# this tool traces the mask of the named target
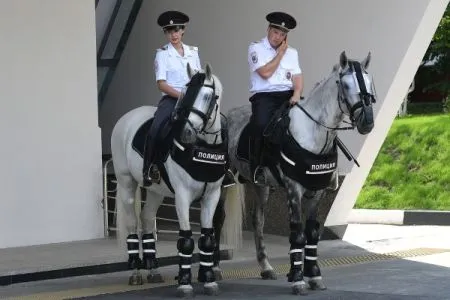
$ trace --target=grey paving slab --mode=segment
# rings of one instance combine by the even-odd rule
[[[310,291],[307,299],[400,299],[450,299],[450,286],[446,283],[450,275],[450,269],[422,262],[402,260],[375,262],[349,266],[342,266],[323,269],[323,276],[328,287],[327,291]],[[221,294],[213,299],[292,299],[290,292],[290,286],[282,275],[277,281],[266,281],[259,279],[250,279],[228,280],[220,283]],[[79,299],[176,299],[176,286],[169,286],[152,289],[81,298]],[[195,284],[196,299],[212,299],[202,294],[202,285]],[[440,258],[450,261],[450,253]]]

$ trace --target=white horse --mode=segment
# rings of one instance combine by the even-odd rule
[[[147,188],[145,204],[140,214],[142,226],[142,261],[139,252],[138,216],[135,210],[135,195],[138,185],[142,185],[142,139],[149,127],[149,122],[155,111],[155,107],[146,106],[133,109],[120,118],[113,129],[111,140],[112,156],[117,183],[117,205],[118,239],[120,244],[125,245],[125,237],[129,258],[129,268],[134,270],[129,282],[131,284],[142,284],[142,276],[138,270],[142,267],[149,270],[148,282],[161,282],[162,278],[158,270],[155,242],[155,221],[158,208],[166,197],[174,197],[180,230],[177,246],[179,253],[178,296],[192,296],[191,274],[192,254],[195,246],[189,219],[189,210],[192,202],[197,199],[201,199],[201,236],[198,242],[200,253],[200,264],[198,280],[204,283],[205,294],[216,294],[218,289],[213,268],[213,252],[216,245],[213,230],[213,217],[220,195],[222,181],[228,166],[228,160],[226,134],[222,130],[220,110],[220,102],[222,98],[222,85],[218,77],[212,74],[210,66],[206,65],[205,70],[194,74],[188,63],[187,70],[190,80],[176,105],[172,132],[169,136],[170,145],[168,154],[160,160],[159,166],[164,180]],[[224,237],[230,237],[229,241],[238,240],[234,233],[241,233],[242,209],[230,201],[225,207],[228,216],[233,216],[234,222],[225,222]]]
[[[313,289],[325,289],[317,261],[317,247],[320,237],[320,224],[317,220],[318,204],[325,190],[336,173],[337,161],[337,130],[357,128],[360,134],[369,134],[374,126],[372,104],[375,100],[375,92],[371,76],[367,72],[370,60],[370,54],[361,62],[349,60],[343,51],[340,57],[340,63],[335,66],[329,76],[315,86],[307,99],[290,108],[280,109],[281,114],[276,114],[267,130],[266,140],[275,151],[270,151],[269,162],[270,168],[265,167],[267,185],[253,185],[248,160],[248,124],[251,112],[249,105],[230,110],[227,115],[228,121],[229,149],[231,168],[237,171],[241,180],[255,194],[252,216],[257,259],[261,269],[261,276],[265,279],[275,279],[276,275],[268,259],[263,239],[264,212],[270,193],[270,187],[280,186],[286,188],[290,219],[290,255],[291,267],[287,280],[292,283],[293,294],[306,294],[306,286],[304,277],[309,277],[309,286]],[[224,189],[225,201],[235,201],[234,197],[243,195],[243,192],[231,192],[242,187],[239,183],[232,187]],[[350,118],[352,126],[343,128],[338,127],[346,115]],[[302,204],[306,206],[306,223],[302,218]],[[218,209],[217,214],[222,213]]]

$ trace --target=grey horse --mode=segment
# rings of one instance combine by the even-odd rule
[[[128,264],[133,273],[129,280],[129,284],[142,284],[141,268],[149,270],[148,281],[154,283],[163,280],[158,268],[156,253],[156,245],[155,220],[157,211],[165,197],[175,197],[175,206],[180,228],[177,246],[179,258],[178,289],[178,296],[183,297],[193,296],[194,292],[191,283],[192,274],[191,269],[193,252],[195,247],[190,224],[189,209],[193,201],[201,198],[201,236],[198,241],[200,256],[200,266],[198,272],[198,280],[204,283],[205,294],[215,295],[220,291],[216,282],[213,261],[214,250],[216,243],[213,231],[213,217],[220,195],[221,186],[226,169],[227,148],[222,128],[220,109],[223,88],[220,79],[213,74],[210,65],[206,65],[206,69],[194,74],[188,63],[187,70],[190,81],[176,105],[174,119],[174,134],[169,136],[172,147],[160,166],[164,180],[147,188],[145,203],[141,212],[137,215],[135,202],[140,200],[142,196],[135,196],[138,185],[142,185],[142,143],[138,143],[146,131],[155,111],[155,107],[145,106],[133,109],[120,118],[113,129],[111,140],[111,148],[115,174],[117,178],[117,203],[118,241],[120,245],[126,245],[129,258]],[[231,200],[225,207],[225,211],[236,218],[235,223],[226,222],[223,231],[225,237],[232,237],[234,232],[240,234],[241,216],[242,210],[239,203],[235,206]],[[141,219],[142,234],[139,238],[138,219]],[[143,253],[140,259],[140,245]],[[226,240],[227,244],[233,243]]]
[[[297,294],[305,294],[308,286],[312,289],[325,289],[317,259],[317,247],[320,237],[319,230],[321,225],[317,220],[318,204],[325,191],[337,177],[337,130],[357,128],[358,132],[363,135],[370,133],[374,125],[372,104],[376,98],[372,77],[367,72],[371,56],[370,51],[364,60],[360,62],[348,59],[345,52],[341,52],[339,63],[333,67],[331,74],[315,86],[308,97],[297,105],[280,109],[266,129],[265,139],[272,145],[266,169],[267,184],[257,185],[251,181],[250,168],[246,155],[248,151],[248,134],[246,130],[251,114],[250,106],[238,107],[230,110],[227,115],[231,168],[239,179],[238,184],[223,190],[224,201],[235,201],[234,197],[244,197],[243,186],[247,187],[257,195],[253,206],[252,219],[257,258],[263,279],[275,279],[276,275],[268,259],[263,238],[264,212],[272,187],[283,186],[287,192],[287,202],[290,216],[290,257],[291,265],[287,280],[292,283],[292,293]],[[345,116],[349,117],[352,127],[339,127]],[[302,204],[305,204],[306,220],[302,220]],[[308,285],[303,278],[309,278]]]

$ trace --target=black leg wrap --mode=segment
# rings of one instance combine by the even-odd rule
[[[290,248],[290,258],[291,266],[289,274],[287,276],[289,282],[295,282],[302,281],[303,279],[302,264],[303,266],[303,250],[305,246],[306,242],[306,238],[302,230],[302,224],[297,224],[291,223],[290,225],[291,231],[289,240],[291,245]]]
[[[317,262],[318,255],[317,254],[317,247],[320,237],[320,225],[318,221],[312,220],[307,220],[306,223],[305,233],[307,241],[305,248],[304,274],[307,277],[314,277],[321,276],[321,272]]]
[[[198,282],[206,283],[215,282],[215,276],[212,268],[214,264],[213,262],[213,258],[216,241],[215,242],[214,231],[212,228],[202,228],[201,231],[202,236],[199,238],[198,245],[200,252],[200,265],[198,275]]]
[[[192,231],[184,231],[180,230],[179,233],[180,237],[177,243],[177,248],[179,252],[179,273],[177,278],[179,285],[190,285],[192,280],[191,270],[192,260],[192,255],[194,248],[194,241],[192,238]]]
[[[144,268],[149,270],[158,268],[158,263],[156,257],[155,237],[154,237],[153,233],[148,233],[150,234],[144,234],[142,237],[143,258],[143,262]]]
[[[128,268],[131,269],[140,269],[142,264],[139,254],[139,239],[137,234],[131,234],[127,236],[127,240],[128,260]]]

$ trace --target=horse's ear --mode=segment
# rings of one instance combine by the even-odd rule
[[[191,79],[193,75],[193,71],[189,63],[187,63],[187,72],[189,79]]]
[[[369,50],[367,57],[361,62],[361,66],[365,69],[367,70],[369,66],[371,59],[371,53]]]
[[[348,63],[348,59],[344,50],[340,55],[340,65],[342,69],[345,69],[347,67]]]
[[[212,76],[212,69],[209,63],[207,63],[206,66],[205,70],[206,72],[206,76],[208,80],[210,80]]]

